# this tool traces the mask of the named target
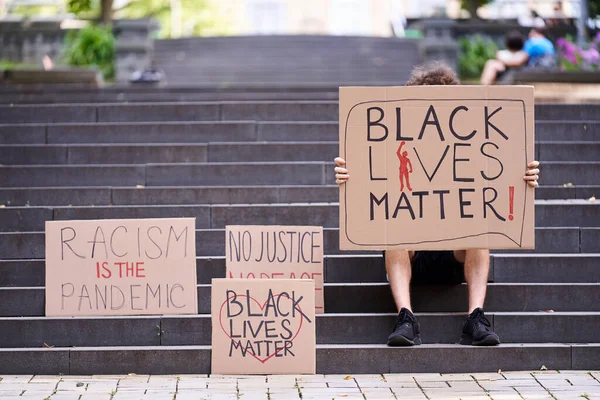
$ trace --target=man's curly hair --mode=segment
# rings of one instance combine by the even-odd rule
[[[460,85],[460,82],[455,72],[448,66],[442,63],[437,62],[435,63],[415,67],[412,72],[410,79],[406,82],[406,86],[433,85]]]

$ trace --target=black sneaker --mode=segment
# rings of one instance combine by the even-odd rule
[[[419,330],[419,325],[411,311],[405,308],[402,308],[396,319],[395,329],[388,338],[387,345],[390,346],[408,346],[419,345],[422,343]]]
[[[485,318],[483,308],[477,308],[468,316],[464,324],[462,335],[458,344],[464,345],[485,346],[499,345],[500,341],[498,335],[492,331],[490,322]]]

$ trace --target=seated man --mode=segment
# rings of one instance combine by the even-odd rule
[[[511,68],[519,68],[527,63],[529,56],[523,49],[524,47],[524,38],[519,32],[515,31],[507,33],[505,40],[506,50],[501,50],[496,53],[496,59],[491,59],[486,61],[480,80],[482,85],[492,85],[504,74]]]
[[[496,345],[500,343],[499,337],[490,328],[490,322],[484,317],[483,306],[486,293],[490,258],[488,249],[468,249],[462,250],[441,252],[437,251],[385,251],[385,261],[388,278],[396,306],[399,312],[394,330],[388,338],[387,345],[392,346],[408,346],[421,344],[419,326],[412,312],[409,287],[413,270],[421,270],[426,268],[434,262],[444,262],[448,264],[464,266],[464,275],[468,284],[469,302],[469,314],[464,324],[462,335],[460,340],[460,344],[485,345]],[[429,68],[416,68],[406,85],[458,85],[459,81],[455,74],[448,66],[437,65]],[[345,183],[350,177],[345,160],[338,157],[335,162],[336,183],[341,185]],[[524,178],[530,186],[534,188],[538,186],[538,161],[533,161],[527,167]]]

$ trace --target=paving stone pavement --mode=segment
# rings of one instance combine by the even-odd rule
[[[496,373],[458,374],[395,374],[373,375],[285,375],[251,376],[216,375],[154,375],[50,376],[34,375],[0,376],[0,399],[57,400],[139,400],[150,399],[163,400],[288,400],[292,399],[313,400],[391,400],[395,399],[420,400],[600,400],[600,371],[538,371],[506,372]]]

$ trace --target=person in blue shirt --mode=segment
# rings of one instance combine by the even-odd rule
[[[550,40],[546,38],[544,28],[532,28],[529,34],[529,38],[525,43],[523,50],[528,54],[528,61],[527,65],[533,67],[542,66],[547,66],[553,62],[555,51],[554,46]]]

